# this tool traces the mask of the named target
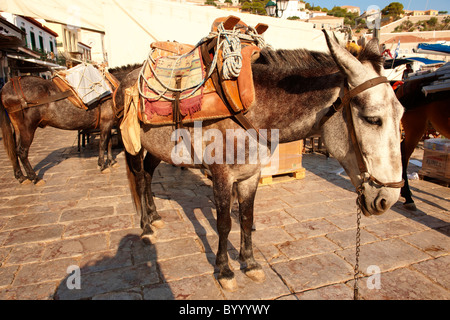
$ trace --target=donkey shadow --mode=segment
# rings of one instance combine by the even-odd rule
[[[108,253],[101,253],[102,257],[97,260],[92,260],[85,263],[82,261],[80,266],[68,266],[68,275],[59,285],[53,297],[56,300],[137,300],[152,299],[175,300],[170,288],[166,283],[164,277],[159,271],[159,266],[157,260],[157,251],[154,244],[144,243],[138,234],[130,233],[121,238],[116,251],[114,255],[108,257]],[[159,287],[156,292],[154,288],[155,283]]]
[[[175,300],[176,298],[159,265],[158,260],[159,256],[155,245],[159,242],[157,234],[155,244],[149,241],[140,239],[140,229],[136,228],[121,238],[114,255],[102,252],[100,257],[91,256],[87,262],[82,261],[78,271],[80,288],[76,288],[77,275],[74,271],[61,281],[55,293],[53,298],[58,300],[103,299],[126,300],[130,299],[141,300]],[[191,223],[199,244],[211,267],[211,271],[215,270],[215,254],[217,250],[217,238],[216,215],[211,184],[207,178],[203,178],[189,169],[176,168],[166,163],[161,163],[156,170],[160,175],[153,180],[152,186],[156,205],[166,225],[162,230],[169,229],[171,223],[183,221]],[[168,199],[172,201],[177,210],[167,210],[167,208],[158,208],[158,201],[164,201]],[[238,250],[229,242],[229,253],[232,260],[238,261]],[[239,221],[237,206],[234,206],[232,213],[233,224],[238,225]],[[184,219],[177,213],[178,219],[164,214],[171,211],[178,211]],[[136,215],[135,220],[138,226],[140,217]]]

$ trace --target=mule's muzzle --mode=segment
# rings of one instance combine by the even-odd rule
[[[397,200],[400,192],[400,188],[403,184],[403,181],[396,183],[391,183],[387,184],[383,183],[378,183],[369,178],[361,183],[361,184],[356,190],[358,195],[357,200],[357,205],[361,211],[365,216],[380,215],[386,212]]]

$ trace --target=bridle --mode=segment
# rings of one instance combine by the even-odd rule
[[[363,156],[360,145],[357,139],[350,103],[351,99],[360,93],[368,89],[380,84],[389,82],[386,77],[380,76],[366,81],[349,91],[345,85],[345,93],[342,99],[338,98],[338,100],[331,106],[329,110],[320,121],[320,126],[321,126],[338,111],[345,109],[348,131],[351,139],[362,180],[360,184],[356,189],[358,195],[362,192],[363,184],[367,182],[371,182],[381,187],[400,188],[404,186],[404,180],[397,182],[382,182],[370,174]]]
[[[363,156],[360,145],[357,139],[350,103],[351,99],[360,93],[379,84],[388,83],[387,77],[381,76],[369,80],[359,85],[351,90],[348,90],[347,85],[344,86],[345,93],[343,99],[338,99],[329,109],[329,110],[321,120],[320,123],[320,127],[337,112],[345,108],[347,126],[355,153],[359,169],[362,179],[361,183],[355,188],[358,196],[356,201],[357,205],[357,217],[356,240],[356,255],[354,271],[354,298],[355,300],[359,299],[358,279],[360,274],[359,266],[360,244],[360,238],[361,234],[360,229],[361,212],[363,205],[363,201],[362,194],[364,189],[363,184],[367,182],[371,182],[376,185],[383,187],[396,188],[401,188],[404,184],[404,180],[397,182],[382,182],[369,173],[368,169]]]

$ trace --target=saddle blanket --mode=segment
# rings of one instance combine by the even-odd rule
[[[203,81],[205,74],[203,63],[201,57],[200,48],[197,48],[183,55],[178,55],[166,50],[156,49],[152,52],[152,57],[155,62],[152,66],[153,71],[147,63],[144,75],[147,81],[142,83],[142,91],[145,97],[144,110],[146,120],[150,120],[155,116],[168,116],[172,114],[172,102],[169,98],[174,98],[175,92],[169,89],[177,88],[183,90],[180,94],[180,111],[183,116],[191,115],[201,109],[203,90],[203,86],[194,91],[199,84]],[[179,79],[178,88],[177,87],[177,79]]]

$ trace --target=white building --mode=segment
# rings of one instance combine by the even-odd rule
[[[341,6],[341,8],[346,9],[347,9],[348,12],[351,12],[357,14],[359,17],[360,13],[360,7],[347,5],[343,5],[345,6]]]
[[[57,56],[56,39],[58,37],[57,33],[41,24],[40,22],[32,18],[11,14],[12,13],[1,12],[0,14],[9,22],[13,24],[19,28],[26,33],[26,46],[30,49],[37,52],[47,53],[48,54],[47,58],[54,60]]]
[[[305,20],[309,18],[309,12],[306,11],[304,2],[299,0],[290,0],[288,3],[287,8],[283,13],[282,18],[286,19],[292,17],[297,17],[301,20]]]

